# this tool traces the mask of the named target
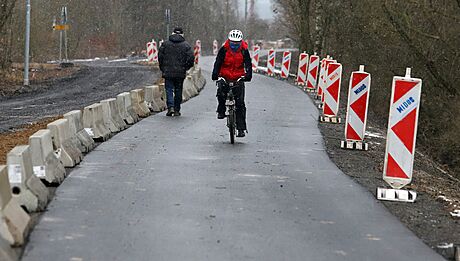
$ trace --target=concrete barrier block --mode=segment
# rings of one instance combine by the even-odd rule
[[[158,106],[160,107],[161,111],[163,111],[167,109],[166,98],[166,94],[165,85],[166,84],[162,83],[157,86],[159,86],[158,91],[159,91],[155,96],[155,100]]]
[[[109,102],[110,110],[111,115],[113,120],[118,124],[121,130],[125,130],[128,126],[124,121],[122,117],[121,116],[120,108],[119,107],[116,99],[114,98],[113,98],[106,100]]]
[[[51,135],[51,131],[47,129],[45,130],[40,130],[35,133],[29,137],[29,144],[30,148],[34,175],[43,180],[45,180],[49,183],[55,183],[59,184],[64,180],[66,173],[64,166],[55,153],[54,153],[52,140]]]
[[[117,95],[116,99],[120,112],[121,117],[126,124],[131,125],[135,123],[135,121],[128,111],[128,107],[125,103],[125,100],[124,95],[127,95],[122,93],[122,94]],[[129,96],[129,93],[126,94]],[[130,107],[130,104],[129,105]]]
[[[155,93],[157,92],[156,88],[159,88],[158,86],[147,86],[144,88],[145,94],[145,100],[147,104],[147,105],[151,112],[159,112],[161,111],[160,107],[156,104],[155,97]],[[158,90],[159,93],[159,89]]]
[[[38,177],[33,174],[33,169],[30,148],[27,144],[22,146],[17,146],[7,154],[8,175],[12,193],[14,198],[16,198],[19,204],[24,207],[30,212],[40,211],[44,210],[48,202],[49,193],[48,190]]]
[[[81,151],[79,150],[77,146],[71,138],[71,134],[68,119],[60,119],[48,124],[47,127],[51,132],[52,139],[54,148],[58,153],[58,157],[64,165],[66,167],[73,167],[81,162],[83,156]]]
[[[117,98],[123,99],[124,105],[128,114],[132,120],[133,124],[139,121],[139,117],[135,110],[134,111],[134,107],[132,103],[131,94],[128,92],[124,92],[120,94],[119,94]]]
[[[7,241],[0,236],[0,260],[5,261],[18,261],[19,259],[18,255],[13,249]]]
[[[102,104],[96,103],[91,105],[84,108],[83,115],[83,126],[91,132],[92,132],[92,138],[97,141],[105,141],[110,138],[111,132],[106,128],[104,124],[103,117]]]
[[[87,153],[92,150],[95,146],[95,142],[85,129],[84,130],[83,123],[83,113],[79,110],[74,110],[64,114],[64,118],[68,120],[71,131],[79,141],[81,146],[78,148],[80,148],[82,152]]]
[[[192,78],[193,77],[189,75],[189,77],[188,75],[184,81],[184,89],[186,89],[190,91],[191,97],[197,96],[199,93],[199,91],[197,87],[194,83]]]
[[[107,129],[108,128],[112,133],[116,133],[122,130],[120,125],[119,124],[114,118],[112,115],[112,113],[109,100],[103,100],[99,103],[102,105],[103,117],[104,123]]]
[[[0,239],[5,239],[10,246],[19,246],[23,245],[30,227],[30,217],[20,206],[17,201],[13,199],[7,170],[7,166],[0,166],[0,235]],[[7,259],[2,259],[1,257],[8,256],[8,248],[3,244],[5,243],[0,241],[0,260],[9,260]]]
[[[138,115],[140,117],[144,118],[150,115],[150,111],[148,108],[147,104],[145,103],[144,96],[144,91],[141,89],[135,89],[135,90],[130,91],[132,104],[135,111]]]

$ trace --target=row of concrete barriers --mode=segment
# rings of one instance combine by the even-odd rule
[[[82,110],[77,110],[64,114],[63,118],[48,124],[46,129],[39,130],[29,137],[29,144],[15,147],[7,155],[7,165],[0,168],[0,260],[18,260],[17,252],[12,248],[23,246],[30,230],[31,221],[29,213],[44,211],[50,199],[49,191],[47,185],[59,185],[66,177],[66,168],[73,168],[83,160],[83,155],[93,150],[98,142],[104,142],[117,133],[124,130],[141,119],[147,117],[153,112],[160,112],[166,109],[164,84],[150,86],[122,93],[115,98],[107,99],[86,107]],[[183,100],[186,101],[195,96],[203,89],[206,82],[200,68],[197,66],[189,71],[184,83]]]

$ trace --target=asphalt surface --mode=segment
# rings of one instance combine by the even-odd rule
[[[22,260],[300,260],[444,260],[419,240],[364,189],[338,170],[326,154],[321,135],[317,127],[317,111],[306,95],[291,85],[257,75],[247,89],[248,124],[249,135],[234,145],[229,144],[225,122],[215,119],[215,87],[210,80],[201,94],[184,105],[181,118],[167,118],[162,113],[146,119],[101,145],[88,155],[57,190],[55,198],[31,235]],[[205,57],[203,67],[208,80],[212,60]]]
[[[91,61],[80,61],[75,63],[82,66],[81,71],[71,77],[39,84],[35,84],[21,94],[10,97],[0,97],[0,133],[19,127],[26,124],[35,122],[45,118],[61,115],[69,111],[79,109],[109,97],[114,97],[119,93],[148,85],[152,85],[158,77],[158,71],[154,71],[149,67],[137,65],[130,63],[133,60],[110,60],[103,59]]]

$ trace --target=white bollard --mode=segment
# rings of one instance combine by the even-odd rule
[[[47,127],[51,132],[53,143],[54,148],[58,153],[58,157],[64,165],[66,167],[73,167],[81,162],[83,156],[81,152],[73,142],[71,138],[70,131],[69,123],[67,119],[60,119],[48,124]]]
[[[47,129],[43,129],[38,131],[29,137],[29,143],[33,168],[33,173],[39,178],[49,183],[55,183],[59,184],[65,179],[66,173],[64,166],[55,153],[54,153],[52,140],[51,135],[51,131]]]
[[[23,206],[30,212],[41,211],[45,209],[48,202],[49,193],[48,190],[38,177],[33,174],[33,169],[29,146],[25,145],[16,147],[7,154],[7,160],[9,181],[11,185],[11,189],[13,196],[21,206]]]
[[[82,152],[87,153],[92,150],[95,146],[95,142],[87,131],[83,126],[83,113],[79,110],[74,110],[64,114],[64,118],[68,120],[69,121],[69,125],[72,133],[75,133],[75,135],[80,142],[83,147],[83,148]]]
[[[6,166],[0,166],[0,237],[4,239],[12,246],[20,246],[25,243],[25,239],[28,233],[30,224],[30,218],[28,214],[21,208],[17,201],[13,200],[8,174]]]

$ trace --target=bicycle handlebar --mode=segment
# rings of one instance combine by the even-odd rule
[[[217,82],[222,81],[226,83],[228,83],[226,79],[222,77],[219,77],[217,81]],[[243,76],[239,78],[236,82],[244,81],[245,77]]]

